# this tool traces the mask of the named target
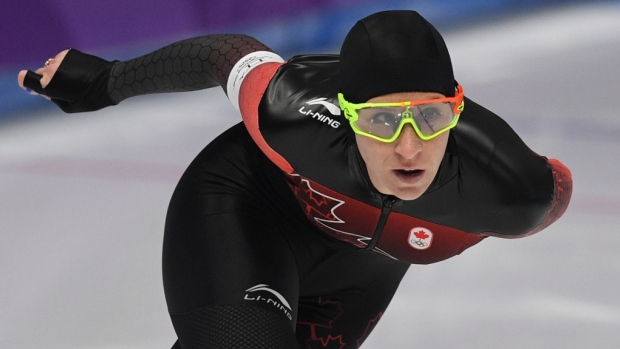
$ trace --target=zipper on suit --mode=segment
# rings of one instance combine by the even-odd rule
[[[381,212],[377,225],[372,236],[371,240],[366,247],[361,248],[362,250],[366,250],[371,251],[377,244],[384,227],[387,221],[387,219],[397,198],[393,196],[384,196],[383,200]]]

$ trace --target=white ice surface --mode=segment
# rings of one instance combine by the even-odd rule
[[[396,297],[364,348],[620,348],[620,267],[618,226],[620,211],[620,122],[618,104],[620,81],[620,7],[616,5],[567,7],[444,33],[453,57],[455,73],[468,96],[504,117],[537,153],[562,160],[573,172],[574,196],[565,217],[546,230],[529,238],[515,240],[489,239],[457,257],[431,266],[412,266]],[[179,176],[190,161],[220,131],[241,120],[220,89],[206,91],[138,98],[92,114],[67,115],[53,110],[24,121],[1,125],[0,133],[0,348],[61,348],[116,349],[169,348],[176,338],[167,314],[161,283],[161,256],[162,233],[167,204]]]

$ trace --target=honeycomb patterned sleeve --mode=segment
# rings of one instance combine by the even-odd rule
[[[68,50],[47,86],[41,85],[42,75],[28,69],[22,85],[40,94],[47,96],[65,112],[70,113],[89,112],[118,104],[125,99],[133,96],[157,93],[192,91],[221,85],[233,104],[238,108],[238,93],[245,78],[250,71],[261,64],[271,62],[283,62],[282,58],[256,39],[245,35],[226,34],[202,36],[184,40],[171,44],[148,54],[126,61],[110,61],[72,49]]]
[[[241,35],[226,34],[228,35],[210,35],[187,39],[166,46],[148,54],[123,62],[116,62],[112,68],[108,82],[108,93],[113,103],[117,104],[123,100],[133,96],[157,93],[191,91],[208,88],[221,85],[227,94],[227,83],[232,70],[241,59],[256,52],[270,53],[274,51],[252,37]]]

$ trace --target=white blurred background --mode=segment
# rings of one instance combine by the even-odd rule
[[[430,266],[412,266],[390,308],[362,348],[619,348],[620,339],[620,267],[618,226],[620,211],[620,171],[616,163],[620,157],[620,120],[618,110],[620,46],[620,4],[616,2],[554,6],[486,19],[442,30],[452,56],[456,76],[468,96],[505,118],[537,153],[562,160],[572,171],[574,184],[573,199],[565,215],[551,227],[532,237],[515,240],[489,239],[457,257]],[[175,339],[164,301],[161,277],[161,246],[166,207],[179,176],[193,158],[216,134],[241,120],[219,88],[191,93],[140,97],[94,113],[69,115],[52,108],[21,109],[18,116],[0,124],[0,348],[86,348],[90,349],[169,348]]]

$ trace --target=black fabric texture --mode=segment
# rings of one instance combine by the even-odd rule
[[[455,96],[455,82],[449,53],[443,39],[437,30],[415,11],[399,10],[379,12],[357,22],[347,35],[342,45],[340,66],[341,72],[340,91],[349,102],[361,103],[378,96],[398,92],[436,92],[448,96]]]
[[[172,348],[195,349],[228,349],[232,348],[243,349],[290,349],[298,347],[293,330],[288,325],[285,320],[269,311],[249,306],[222,305],[203,308],[186,314],[172,316],[172,322],[179,338],[178,343]]]

